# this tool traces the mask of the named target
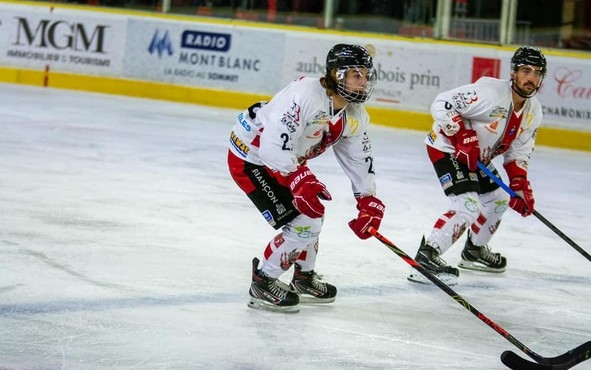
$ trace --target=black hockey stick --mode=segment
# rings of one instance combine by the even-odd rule
[[[571,246],[575,249],[587,259],[591,262],[591,255],[588,253],[559,229],[538,212],[535,209],[532,214],[537,218]],[[478,161],[478,166],[481,170],[504,190],[512,197],[519,198],[519,195],[516,193],[509,187],[499,178],[492,173],[485,165]]]
[[[477,309],[447,285],[440,280],[376,230],[370,227],[370,233],[387,247],[438,287],[487,325],[514,345],[530,357],[537,362],[532,362],[521,357],[511,351],[506,351],[502,353],[501,360],[506,366],[514,370],[566,370],[590,358],[591,356],[591,341],[585,343],[561,355],[551,358],[543,357],[530,349],[510,334],[510,333]]]

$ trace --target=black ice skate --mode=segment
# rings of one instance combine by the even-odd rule
[[[480,246],[476,246],[471,242],[470,233],[468,233],[468,237],[464,248],[461,254],[461,260],[457,265],[462,268],[480,271],[500,273],[505,271],[507,262],[506,258],[499,253],[493,253],[488,245]]]
[[[299,295],[301,303],[330,303],[334,301],[337,293],[336,287],[330,284],[323,282],[314,270],[307,272],[301,271],[301,267],[295,263],[294,268],[294,275],[290,287],[293,291]]]
[[[433,275],[446,284],[450,286],[457,284],[457,279],[459,275],[459,271],[458,269],[447,264],[440,256],[439,252],[434,248],[427,244],[423,235],[420,247],[415,258],[416,261]],[[407,279],[410,281],[427,284],[431,284],[431,282],[419,272],[413,268]]]
[[[270,278],[264,275],[262,271],[258,269],[259,262],[259,258],[254,258],[252,262],[252,281],[249,292],[250,298],[247,306],[251,308],[270,311],[290,313],[295,313],[299,312],[299,296],[287,289],[287,285],[282,283],[277,279]]]

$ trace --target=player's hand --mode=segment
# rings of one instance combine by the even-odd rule
[[[368,196],[357,199],[357,208],[359,211],[358,217],[350,221],[348,224],[355,234],[361,239],[367,239],[372,236],[369,231],[370,226],[377,231],[379,228],[384,214],[385,208],[384,204],[377,198],[373,196]]]
[[[515,177],[511,179],[509,187],[519,196],[517,197],[511,197],[509,202],[509,206],[524,217],[526,217],[532,214],[534,210],[534,206],[535,202],[532,189],[529,181],[524,177]]]
[[[468,129],[470,130],[462,130],[454,136],[455,148],[455,156],[458,161],[463,164],[466,165],[471,172],[476,171],[480,154],[479,144],[477,135],[474,130]]]
[[[307,166],[300,166],[297,170],[289,175],[287,179],[287,182],[294,198],[293,203],[297,210],[301,213],[312,218],[319,218],[323,216],[325,211],[325,207],[319,200],[329,200],[333,199],[323,183],[321,183],[309,169]]]

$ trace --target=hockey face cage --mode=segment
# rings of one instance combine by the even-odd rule
[[[377,79],[377,71],[372,67],[368,69],[364,66],[343,66],[337,69],[334,77],[336,81],[336,92],[349,103],[363,103],[367,101],[373,93]],[[355,73],[359,79],[365,77],[366,81],[362,90],[358,90],[352,87],[347,84],[347,74]],[[352,79],[356,77],[348,77]]]

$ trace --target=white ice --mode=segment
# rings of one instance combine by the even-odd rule
[[[326,183],[334,198],[328,205],[316,271],[340,289],[334,304],[302,307],[300,313],[290,315],[253,310],[246,307],[252,260],[275,234],[228,175],[226,159],[229,132],[237,111],[185,104],[4,84],[0,86],[0,369],[17,369],[450,369],[505,369],[498,356],[505,350],[521,351],[438,288],[407,282],[410,266],[374,238],[361,242],[348,228],[347,223],[356,213],[349,183],[330,151],[309,164],[320,180]],[[461,271],[460,283],[452,289],[539,355],[554,356],[591,339],[591,263],[533,216],[525,219],[509,210],[491,246],[508,257],[509,267],[503,275]],[[377,127],[371,129],[380,196],[387,206],[381,233],[413,257],[422,236],[448,206],[422,145],[424,133]],[[589,192],[591,153],[537,147],[529,169],[538,211],[580,246],[590,252],[589,232],[591,196]],[[448,262],[457,263],[464,238],[444,255]],[[591,369],[591,360],[576,369]]]

